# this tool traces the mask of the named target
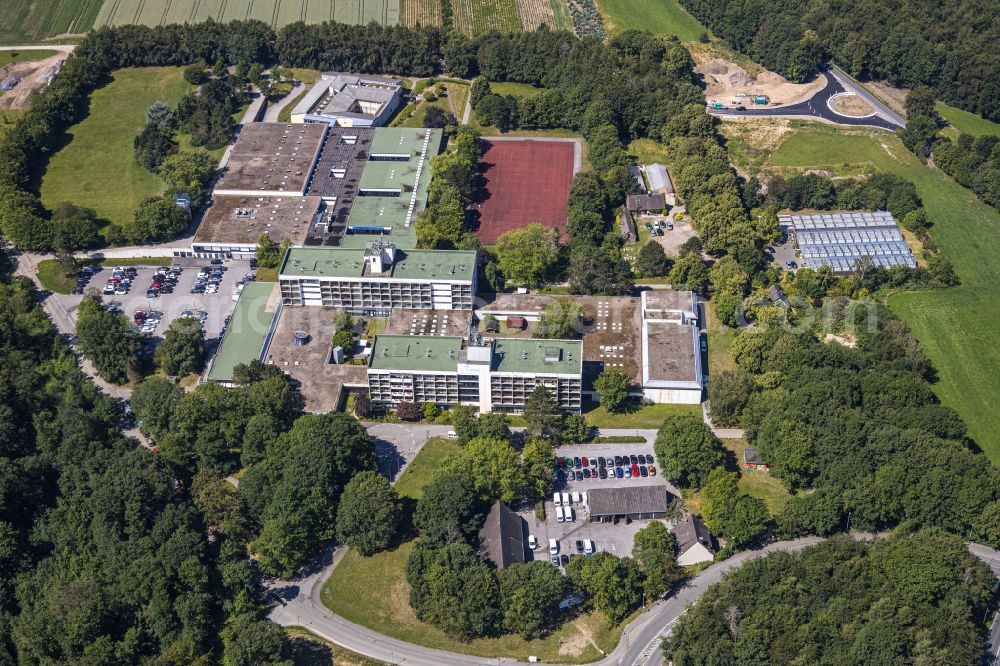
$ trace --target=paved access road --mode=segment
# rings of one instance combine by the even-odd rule
[[[904,121],[865,90],[835,70],[827,68],[823,70],[820,75],[826,78],[827,84],[809,100],[796,104],[766,109],[749,107],[743,111],[733,109],[719,110],[709,109],[710,114],[723,118],[756,117],[814,117],[836,124],[855,126],[877,127],[893,131],[905,126]],[[830,97],[844,93],[854,93],[862,97],[876,109],[875,114],[865,117],[855,117],[843,115],[833,111],[829,104]]]

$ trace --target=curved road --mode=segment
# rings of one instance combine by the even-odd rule
[[[308,629],[324,639],[365,656],[394,664],[403,663],[418,666],[438,666],[445,664],[460,666],[485,666],[489,664],[524,664],[499,656],[482,657],[459,654],[413,644],[387,636],[348,621],[332,612],[321,601],[321,591],[324,583],[339,561],[345,549],[340,549],[314,570],[298,581],[276,581],[269,586],[273,596],[282,598],[270,614],[271,619],[284,626],[300,626]],[[754,558],[780,551],[796,551],[823,541],[821,537],[806,537],[800,539],[776,542],[758,550],[741,552],[700,572],[673,596],[654,604],[625,628],[621,639],[613,652],[593,664],[597,666],[628,666],[646,663],[658,655],[660,638],[667,635],[680,616],[713,584],[719,581],[726,572]],[[1000,575],[1000,552],[978,544],[969,544],[970,552],[990,566],[994,573]],[[994,624],[994,633],[998,633],[1000,625]]]
[[[842,74],[833,69],[828,68],[821,71],[827,82],[823,88],[807,101],[775,108],[748,108],[742,112],[732,109],[709,109],[709,113],[718,117],[729,119],[744,117],[807,117],[818,118],[836,124],[855,126],[876,127],[893,131],[906,125],[901,118],[882,104],[865,90]],[[865,117],[846,116],[835,112],[829,107],[829,99],[841,93],[853,93],[862,97],[875,107],[875,113]]]

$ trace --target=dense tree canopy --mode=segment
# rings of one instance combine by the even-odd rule
[[[987,567],[972,556],[959,538],[931,529],[910,534],[900,533],[868,545],[840,536],[797,553],[779,553],[750,561],[707,590],[689,612],[683,615],[665,645],[666,657],[678,666],[741,663],[767,664],[833,663],[899,664],[903,663],[980,664],[995,579]]]
[[[702,419],[694,416],[681,416],[666,419],[658,432],[654,447],[656,455],[664,476],[681,488],[698,488],[703,485],[714,468],[725,464],[725,452],[721,444]]]

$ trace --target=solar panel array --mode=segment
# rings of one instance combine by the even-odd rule
[[[869,256],[876,265],[888,268],[897,265],[916,266],[916,262],[891,213],[885,211],[779,215],[779,224],[791,226],[794,231],[804,267],[817,268],[822,265],[829,265],[835,272],[844,273],[852,271],[855,263],[861,256]]]

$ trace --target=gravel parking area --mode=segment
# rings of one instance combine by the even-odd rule
[[[607,551],[619,556],[626,556],[631,554],[635,533],[649,524],[650,520],[619,521],[618,524],[590,522],[584,495],[595,488],[607,488],[646,485],[659,485],[675,496],[679,496],[679,490],[670,484],[659,474],[659,465],[655,463],[657,470],[656,476],[625,478],[594,478],[579,480],[562,480],[555,484],[555,491],[570,493],[574,517],[574,522],[557,522],[555,508],[550,499],[546,501],[546,521],[537,521],[533,511],[525,511],[521,513],[528,525],[529,533],[537,537],[540,546],[533,552],[534,559],[549,560],[548,539],[555,539],[559,542],[560,554],[572,555],[577,552],[576,540],[592,539],[596,552]],[[568,466],[574,457],[587,457],[588,461],[595,456],[603,458],[628,455],[653,455],[652,444],[591,444],[562,446],[555,450],[556,457],[569,457]],[[581,494],[579,501],[572,501],[573,493]]]

